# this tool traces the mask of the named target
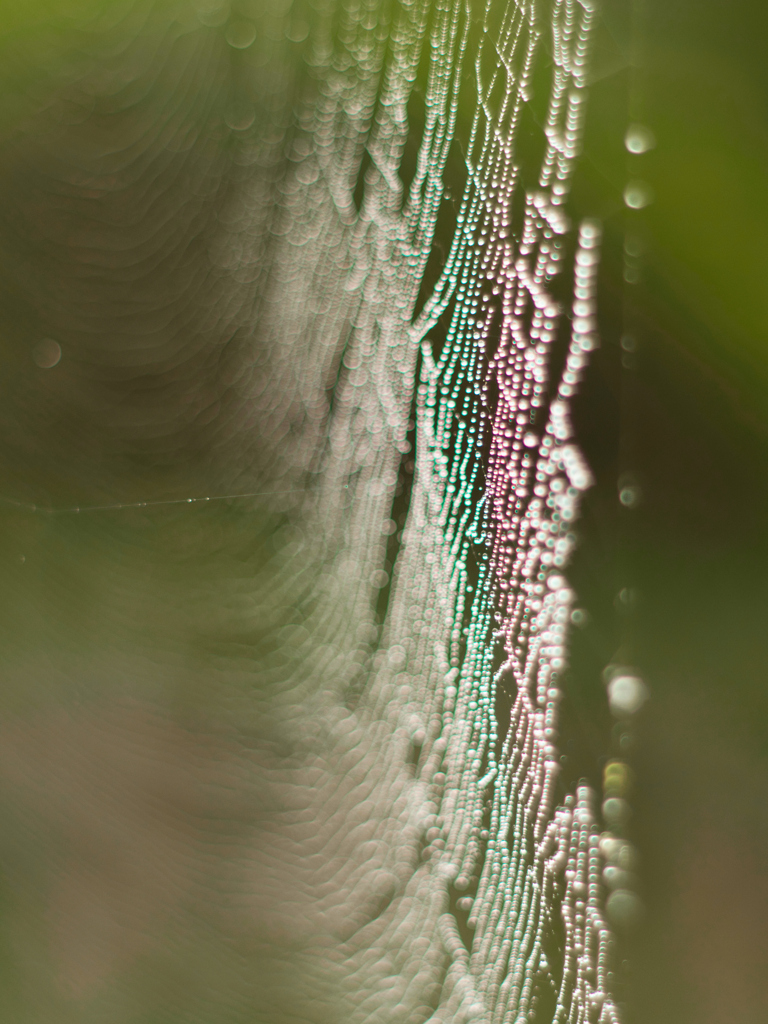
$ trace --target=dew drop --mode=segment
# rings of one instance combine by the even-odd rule
[[[226,31],[226,39],[230,46],[236,49],[245,49],[251,46],[256,37],[256,25],[251,21],[244,19],[238,19],[231,22]]]
[[[655,147],[656,141],[654,134],[647,126],[639,123],[633,123],[628,128],[625,135],[625,147],[630,153],[639,154],[646,152]]]
[[[634,507],[638,504],[640,495],[638,487],[632,486],[624,486],[619,493],[619,499],[622,505],[628,508]]]
[[[638,180],[634,180],[628,183],[624,191],[624,201],[627,206],[633,209],[641,209],[649,205],[653,202],[653,192],[650,186],[646,182]]]
[[[609,898],[606,904],[606,908],[609,919],[616,927],[628,930],[637,926],[643,918],[643,907],[638,895],[626,889],[616,889]]]
[[[37,344],[33,350],[33,359],[37,366],[44,369],[48,369],[57,365],[61,359],[62,353],[61,347],[58,342],[49,338],[45,338]]]
[[[222,3],[216,0],[212,2],[203,3],[198,12],[198,18],[203,25],[210,27],[217,27],[223,25],[229,17],[230,11],[229,3],[226,2]]]
[[[611,680],[608,687],[609,704],[612,712],[616,715],[631,715],[638,711],[648,699],[649,695],[646,685],[638,676],[618,675]]]
[[[255,112],[254,107],[250,104],[243,104],[231,110],[225,118],[226,125],[234,131],[245,131],[253,125],[255,118]]]

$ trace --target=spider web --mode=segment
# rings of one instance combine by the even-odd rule
[[[482,7],[473,0],[320,0],[302,23],[282,4],[187,5],[168,38],[182,37],[195,16],[237,51],[261,46],[268,82],[256,106],[240,86],[230,89],[223,121],[232,138],[236,182],[216,212],[223,226],[205,255],[222,283],[200,307],[201,331],[245,332],[253,346],[247,414],[258,429],[239,457],[246,486],[191,501],[254,495],[287,522],[274,558],[264,629],[279,630],[280,649],[263,665],[266,683],[275,683],[273,715],[296,719],[306,766],[294,773],[318,828],[306,855],[321,851],[316,920],[357,907],[333,927],[337,948],[310,934],[321,973],[333,974],[353,1020],[373,1020],[389,1009],[400,1021],[618,1022],[605,977],[612,938],[602,916],[601,855],[590,790],[584,785],[555,807],[557,719],[573,595],[562,573],[575,541],[571,528],[592,477],[573,439],[568,407],[594,346],[599,225],[588,221],[572,228],[565,209],[585,113],[587,56],[595,12],[587,0],[512,0]],[[472,112],[464,150],[465,180],[436,283],[429,287],[449,160],[455,154],[461,104]],[[302,73],[294,90],[285,85],[286,38],[305,39]],[[169,153],[184,153],[190,126],[165,126]],[[536,119],[534,88],[545,95],[540,147],[527,141]],[[392,541],[393,508],[408,511],[401,535]],[[497,712],[501,691],[514,695],[508,723]],[[153,5],[138,5],[132,16],[142,34]],[[198,158],[193,185],[202,196],[206,169]],[[415,125],[411,100],[422,93],[423,124]],[[416,135],[413,173],[403,171]],[[286,627],[286,609],[302,609]]]
[[[387,547],[381,535],[401,477],[401,460],[415,440],[414,480],[382,636],[369,664],[346,747],[369,743],[377,765],[376,805],[384,823],[378,837],[399,898],[348,954],[349,958],[400,955],[387,969],[399,977],[401,1004],[425,974],[440,979],[440,996],[431,1020],[524,1021],[538,1013],[558,1022],[619,1020],[605,981],[611,937],[601,912],[601,858],[589,787],[583,786],[554,808],[557,717],[573,593],[561,573],[575,541],[571,528],[592,476],[572,438],[568,407],[596,341],[594,313],[600,227],[588,221],[577,228],[570,310],[557,295],[574,233],[564,210],[583,125],[588,44],[594,16],[590,4],[558,0],[553,4],[513,3],[476,13],[469,4],[407,2],[395,8],[386,53],[375,7],[345,5],[336,47],[316,73],[320,100],[306,123],[312,143],[296,177],[305,182],[284,233],[294,247],[291,289],[316,289],[326,313],[303,294],[292,334],[307,340],[292,351],[278,395],[312,385],[312,367],[343,347],[329,422],[329,444],[316,448],[317,484],[303,513],[307,536],[322,537],[330,600],[344,603],[359,637],[376,636],[372,612]],[[476,104],[466,158],[466,182],[443,271],[418,316],[414,315],[433,240],[459,97],[471,82]],[[543,153],[533,175],[518,140],[547,36],[552,45]],[[399,172],[408,130],[407,104],[424,46],[429,54],[424,127],[412,182],[405,190]],[[369,159],[360,214],[354,208],[353,188],[363,143]],[[515,692],[509,725],[500,731],[495,704],[502,685]],[[554,354],[563,314],[571,314],[571,333],[564,362]],[[394,863],[417,835],[421,859]],[[430,940],[436,930],[449,965],[445,974]],[[468,48],[473,19],[483,17],[475,53]],[[339,697],[350,683],[350,670],[336,674]],[[431,949],[422,966],[413,962],[418,948]],[[415,396],[415,432],[408,433]]]

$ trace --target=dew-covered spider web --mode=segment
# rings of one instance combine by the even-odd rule
[[[201,349],[214,334],[250,352],[247,370],[227,381],[249,396],[220,430],[247,437],[236,474],[222,475],[221,492],[188,501],[254,496],[281,522],[268,568],[247,586],[261,590],[258,623],[266,651],[260,671],[276,755],[262,785],[301,794],[259,867],[273,898],[268,920],[296,953],[318,1001],[312,1020],[354,1021],[612,1024],[619,1020],[607,979],[612,938],[603,916],[602,862],[592,793],[586,784],[556,802],[558,717],[574,594],[564,575],[575,540],[572,528],[592,476],[573,436],[569,409],[596,339],[596,281],[601,235],[597,222],[572,223],[566,208],[587,108],[586,78],[595,12],[591,0],[323,0],[314,3],[181,3],[170,31],[158,4],[139,3],[93,27],[121,55],[137,37],[136,78],[154,75],[165,51],[180,46],[179,73],[165,92],[197,89],[197,124],[160,103],[151,130],[189,199],[191,233],[209,194],[216,192],[216,228],[184,266],[183,289],[163,302],[194,308]],[[196,148],[199,125],[219,109],[229,147],[224,174],[220,147]],[[104,64],[82,94],[120,92]],[[279,871],[292,858],[301,860],[303,887],[282,887]],[[232,50],[232,81],[218,80],[220,47]]]
[[[279,480],[286,487],[312,475],[298,520],[322,567],[326,599],[318,602],[308,637],[335,623],[314,670],[345,703],[334,757],[365,747],[360,782],[379,821],[368,837],[387,909],[349,941],[348,963],[385,961],[405,1020],[421,1004],[424,985],[439,984],[429,1016],[433,1022],[617,1021],[606,978],[611,937],[602,915],[598,840],[590,790],[584,785],[557,807],[553,796],[558,769],[557,724],[573,594],[563,573],[575,540],[571,529],[592,476],[573,438],[568,408],[595,344],[595,293],[601,229],[592,221],[573,226],[565,210],[583,127],[592,5],[574,0],[488,4],[413,1],[390,6],[351,2],[328,14],[336,33],[317,28],[310,63],[317,93],[301,115],[293,175],[282,188],[282,256],[273,263],[272,305],[265,313],[273,359],[271,424],[276,439],[284,436],[286,409],[302,409],[293,463],[285,462]],[[466,177],[436,280],[424,291],[451,148],[460,142]],[[402,172],[409,138],[409,99],[423,81],[423,121],[410,182]],[[538,148],[518,141],[530,127],[534,76],[549,89]],[[407,517],[395,553],[387,536],[401,525],[389,517],[412,471]],[[469,94],[474,111],[466,139],[457,138],[457,113]],[[515,694],[507,722],[496,713],[500,688]],[[379,636],[375,615],[393,576]],[[319,397],[333,377],[333,399],[327,414]],[[374,1019],[377,1003],[372,995],[358,1019]],[[361,666],[354,659],[361,642],[368,653]],[[567,353],[555,344],[568,327]]]

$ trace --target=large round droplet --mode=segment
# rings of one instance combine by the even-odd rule
[[[634,154],[641,154],[655,147],[656,141],[653,132],[646,126],[638,123],[634,123],[629,126],[625,135],[625,146],[628,151]]]
[[[245,131],[253,125],[255,118],[255,112],[254,108],[251,104],[246,102],[238,105],[230,110],[225,117],[225,121],[229,128],[235,131]]]
[[[644,683],[639,677],[627,675],[620,675],[611,680],[608,687],[609,704],[613,713],[619,715],[631,715],[638,711],[648,699],[648,690]]]
[[[45,369],[51,368],[57,365],[61,358],[62,353],[61,346],[53,339],[45,338],[37,344],[33,350],[33,357],[34,361],[38,367]]]
[[[227,28],[226,33],[227,42],[234,48],[239,49],[245,49],[252,45],[256,37],[256,26],[254,22],[244,19],[238,19],[232,21]]]
[[[643,906],[638,896],[629,890],[617,889],[611,894],[606,904],[606,909],[609,920],[616,927],[628,930],[636,926],[643,917]]]
[[[644,181],[635,180],[628,183],[624,191],[623,197],[626,205],[633,209],[641,209],[649,205],[653,200],[653,192],[650,186]]]

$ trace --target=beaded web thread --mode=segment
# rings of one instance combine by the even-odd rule
[[[419,749],[418,776],[431,790],[431,872],[437,900],[444,893],[438,928],[451,961],[435,1020],[521,1021],[530,1019],[543,988],[554,990],[554,1022],[618,1021],[605,979],[611,937],[600,908],[601,858],[590,789],[584,785],[559,808],[551,807],[558,762],[554,744],[573,593],[560,573],[576,540],[570,530],[592,476],[572,438],[568,407],[596,341],[595,293],[600,226],[585,221],[578,231],[570,345],[560,378],[547,401],[552,345],[562,311],[549,286],[561,270],[569,224],[563,208],[579,147],[585,107],[586,52],[594,15],[590,5],[560,1],[552,9],[553,67],[545,150],[537,188],[527,192],[519,243],[512,234],[513,200],[519,182],[514,140],[529,93],[534,60],[541,41],[538,5],[509,4],[493,36],[488,31],[492,11],[486,8],[483,41],[475,61],[478,101],[467,158],[467,181],[453,242],[442,276],[410,334],[421,343],[422,368],[417,397],[416,478],[386,633],[391,659],[406,666],[407,702],[389,714]],[[508,679],[517,693],[505,736],[499,734],[495,711],[497,689]],[[546,953],[556,913],[564,927],[562,968],[554,972]],[[451,322],[438,355],[428,334],[448,310]],[[473,886],[477,894],[461,897],[450,914],[445,893]],[[472,938],[469,949],[456,924],[461,917]],[[484,74],[485,51],[491,49],[490,76]],[[482,450],[491,442],[484,481]]]

